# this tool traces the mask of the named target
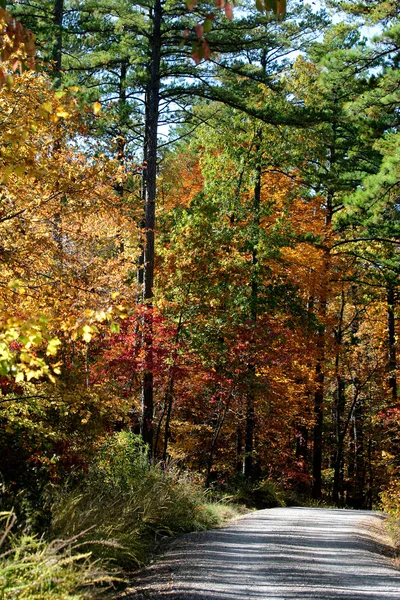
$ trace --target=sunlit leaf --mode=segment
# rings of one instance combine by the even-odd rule
[[[98,101],[93,104],[93,111],[95,115],[98,115],[100,112],[102,107],[100,103]]]
[[[51,113],[53,112],[53,106],[51,102],[49,101],[47,101],[41,104],[41,109],[45,111],[50,114]]]

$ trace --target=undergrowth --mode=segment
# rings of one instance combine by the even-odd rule
[[[220,526],[237,515],[236,509],[225,502],[210,501],[198,480],[172,467],[164,469],[149,464],[147,450],[138,437],[126,432],[121,432],[110,436],[99,448],[81,482],[66,483],[64,487],[54,487],[50,494],[49,508],[51,525],[45,536],[40,538],[23,532],[23,526],[14,534],[15,517],[12,512],[2,512],[3,533],[0,537],[0,600],[82,600],[88,598],[98,598],[124,585],[131,572],[146,562],[159,541],[167,536]]]
[[[99,565],[91,559],[91,553],[86,550],[82,550],[78,536],[68,540],[55,540],[48,542],[31,535],[17,534],[12,533],[16,518],[13,512],[1,512],[0,517],[2,529],[0,540],[0,599],[5,600],[46,600],[50,598],[54,600],[82,600],[93,597],[95,587],[97,598],[100,587],[106,592],[115,583],[115,579],[101,569]]]
[[[400,555],[400,480],[393,480],[388,488],[380,494],[381,502],[381,507],[384,512],[388,514],[387,527],[395,548],[398,555]]]
[[[218,524],[220,518],[216,510],[207,507],[202,487],[186,474],[172,468],[166,470],[149,465],[146,447],[132,434],[125,432],[110,437],[97,454],[82,484],[74,489],[67,488],[58,491],[52,507],[52,535],[59,537],[81,536],[81,543],[92,551],[92,555],[111,566],[121,568],[126,571],[145,563],[150,549],[162,537],[185,532],[206,529]]]

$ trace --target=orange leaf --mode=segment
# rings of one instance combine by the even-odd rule
[[[198,48],[193,54],[192,52],[192,58],[196,64],[197,66],[200,62],[201,58],[200,57],[200,53]]]
[[[203,35],[203,25],[201,24],[197,24],[195,28],[195,31],[197,36],[199,40],[202,39]]]
[[[225,5],[225,13],[226,17],[230,22],[233,18],[233,8],[231,3],[229,2],[228,1]]]

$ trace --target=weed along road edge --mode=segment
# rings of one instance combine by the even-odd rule
[[[400,600],[400,571],[395,568],[390,559],[382,554],[383,546],[377,543],[377,533],[383,517],[373,512],[315,508],[274,508],[255,512],[224,528],[183,536],[173,541],[165,555],[141,573],[138,580],[124,598],[131,600],[198,600],[310,600]]]

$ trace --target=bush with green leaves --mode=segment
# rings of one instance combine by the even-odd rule
[[[59,492],[53,503],[52,512],[52,536],[62,537],[81,536],[83,543],[94,555],[112,568],[128,570],[146,562],[150,549],[163,537],[190,531],[201,530],[218,525],[221,521],[221,512],[207,507],[205,496],[200,484],[187,474],[175,468],[163,469],[149,464],[147,450],[139,438],[128,432],[121,432],[109,436],[98,450],[83,483],[71,490],[67,487]]]
[[[251,508],[261,509],[282,506],[286,506],[285,492],[280,487],[280,486],[269,479],[262,479],[258,481],[252,481],[247,479],[239,473],[230,483],[228,490],[231,494],[232,501],[239,504],[243,504]]]
[[[15,514],[11,512],[1,512],[0,517],[0,583],[0,599],[5,600],[82,600],[95,597],[99,599],[99,591],[101,587],[105,593],[117,579],[100,570],[99,565],[92,560],[90,551],[81,547],[79,537],[75,537],[65,541],[57,539],[49,543],[32,535],[17,534],[13,533],[16,520]]]

